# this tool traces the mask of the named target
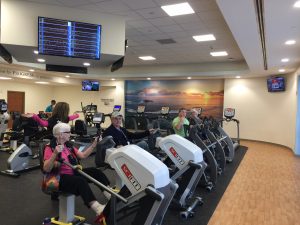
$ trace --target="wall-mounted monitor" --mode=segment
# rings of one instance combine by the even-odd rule
[[[121,105],[114,105],[113,112],[117,111],[118,113],[121,109]]]
[[[285,78],[283,77],[270,77],[272,78],[268,78],[267,81],[268,92],[276,92],[285,91]]]
[[[82,83],[82,91],[99,91],[99,87],[100,87],[99,81],[83,80]]]
[[[101,34],[101,25],[57,19],[42,17],[38,17],[38,48],[39,54],[46,55],[60,56],[80,58],[100,60]]]

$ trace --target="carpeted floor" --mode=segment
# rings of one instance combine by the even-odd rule
[[[41,192],[40,185],[42,175],[40,170],[34,170],[29,172],[21,174],[20,178],[13,178],[4,176],[0,176],[0,211],[2,216],[0,224],[3,225],[40,225],[45,217],[50,217],[58,214],[58,201],[51,201],[50,197]],[[196,196],[201,196],[204,201],[204,205],[197,208],[194,218],[191,218],[186,221],[181,220],[178,211],[170,210],[167,211],[163,224],[168,225],[179,225],[183,224],[188,225],[203,225],[207,224],[217,205],[246,152],[247,148],[242,146],[237,151],[233,162],[226,165],[225,173],[218,178],[218,182],[216,187],[212,192],[208,192],[204,189],[197,187]],[[86,208],[82,202],[81,198],[77,197],[76,200],[76,214],[86,217],[88,223],[93,224],[95,217],[94,213],[90,210]],[[6,161],[10,154],[4,152],[0,152],[0,170],[4,170],[6,165]],[[93,190],[100,202],[104,202],[104,197],[97,187],[92,186]],[[83,163],[84,166],[93,166],[93,156]],[[129,225],[130,221],[124,221],[120,224]],[[111,172],[107,174],[111,176]]]

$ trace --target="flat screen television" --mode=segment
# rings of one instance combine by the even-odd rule
[[[83,80],[82,83],[82,91],[99,91],[99,85],[100,87],[99,81]]]
[[[268,78],[267,81],[268,92],[276,92],[285,91],[285,78],[283,77],[270,77],[272,78]]]
[[[39,54],[44,55],[62,56],[69,57],[91,59],[100,60],[101,34],[101,25],[85,23],[44,17],[38,17],[38,48]]]

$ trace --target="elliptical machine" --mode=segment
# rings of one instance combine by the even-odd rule
[[[193,143],[186,139],[178,135],[174,134],[161,138],[157,138],[157,145],[166,153],[169,158],[173,163],[175,167],[174,172],[170,178],[175,181],[180,185],[174,197],[173,202],[174,203],[185,210],[180,212],[181,219],[186,219],[194,216],[194,208],[198,205],[202,205],[203,203],[201,197],[196,197],[193,203],[189,206],[187,201],[192,197],[195,190],[202,176],[207,165],[203,160],[203,154],[201,149]]]
[[[137,206],[137,211],[132,223],[134,225],[158,225],[162,224],[164,216],[173,197],[177,190],[178,186],[169,176],[169,171],[165,164],[143,149],[135,145],[129,145],[118,148],[118,149],[112,147],[115,146],[112,136],[106,136],[97,146],[97,150],[95,159],[96,165],[103,165],[104,162],[114,169],[117,174],[116,183],[117,187],[121,189],[119,194],[125,197],[128,202],[126,203],[120,201],[112,196],[110,207],[107,206],[104,211],[106,218],[107,225],[116,225],[118,220],[118,214],[127,210],[132,209],[132,206]]]
[[[225,108],[224,111],[224,117],[225,117],[222,121],[223,123],[223,121],[227,122],[231,122],[232,121],[236,123],[237,133],[237,137],[235,140],[231,140],[233,141],[233,145],[235,150],[239,147],[240,143],[239,125],[240,121],[234,118],[235,114],[235,109],[233,108]]]

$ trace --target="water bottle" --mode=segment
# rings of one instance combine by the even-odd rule
[[[51,222],[51,218],[48,218],[48,217],[44,219],[43,224],[44,225],[51,225],[52,223]]]

